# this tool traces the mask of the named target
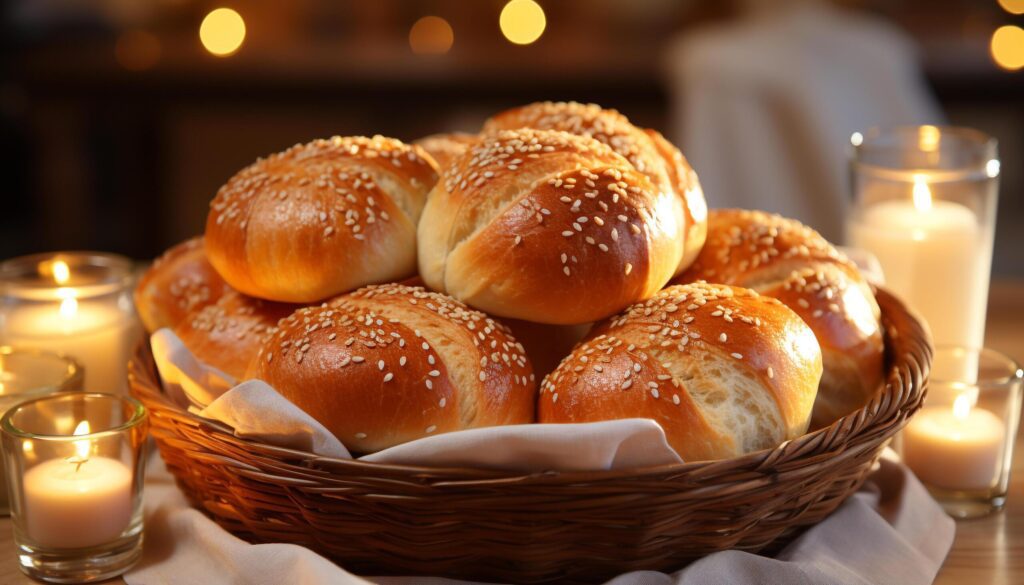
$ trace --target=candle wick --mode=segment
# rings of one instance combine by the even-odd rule
[[[66,458],[66,461],[72,464],[76,465],[76,474],[80,470],[81,466],[89,460],[88,457],[83,457],[77,455]]]

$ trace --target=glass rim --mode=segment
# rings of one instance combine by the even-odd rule
[[[44,385],[20,392],[0,394],[0,397],[22,397],[41,396],[56,392],[60,388],[70,383],[84,378],[84,370],[80,362],[71,356],[61,353],[34,348],[25,348],[8,345],[0,345],[0,356],[9,356],[13,354],[22,354],[36,356],[44,356],[62,361],[66,366],[63,376],[53,384]]]
[[[74,289],[76,298],[81,300],[100,296],[130,288],[134,277],[134,266],[132,261],[123,255],[96,251],[65,251],[61,252],[46,252],[13,257],[0,262],[0,292],[4,295],[29,300],[41,300],[48,301],[63,298],[56,292],[62,289]],[[93,282],[78,284],[70,283],[63,285],[53,282],[16,282],[15,279],[24,278],[31,274],[38,274],[38,266],[46,261],[67,260],[72,270],[76,266],[88,265],[109,270],[109,274]]]
[[[4,433],[20,439],[26,439],[59,442],[68,442],[91,439],[98,439],[120,434],[138,426],[145,420],[148,414],[144,405],[135,397],[96,392],[75,392],[71,393],[55,393],[22,402],[9,409],[0,420],[0,430]],[[56,400],[88,399],[90,398],[111,399],[128,405],[131,410],[131,415],[126,421],[115,427],[79,435],[59,435],[35,433],[19,428],[13,424],[12,419],[15,414],[25,408],[41,402]]]
[[[941,351],[973,353],[980,357],[987,356],[1007,366],[1008,375],[972,382],[962,380],[934,378],[929,374],[929,383],[936,383],[948,385],[958,384],[969,387],[989,388],[1000,386],[1006,386],[1016,381],[1024,380],[1024,370],[1018,362],[1001,351],[984,347],[980,348],[949,344],[939,344],[934,346],[933,360]]]
[[[999,175],[998,166],[993,173],[988,167],[991,160],[998,160],[998,139],[980,130],[964,126],[923,124],[919,125],[873,126],[861,132],[855,132],[852,136],[860,136],[859,142],[851,141],[852,151],[851,164],[859,170],[883,177],[905,180],[907,173],[917,173],[922,175],[925,180],[932,183],[969,179],[994,178]],[[951,135],[962,139],[980,152],[985,160],[978,163],[967,164],[947,169],[922,167],[918,168],[897,167],[864,162],[863,155],[884,147],[881,143],[885,138],[903,137],[913,135],[919,137],[922,128],[934,128],[940,135]],[[927,152],[916,145],[915,148],[921,152]]]

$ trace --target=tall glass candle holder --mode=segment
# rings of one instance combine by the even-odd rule
[[[1006,499],[1014,445],[1021,414],[1024,373],[1019,365],[1003,354],[987,349],[981,350],[950,346],[938,346],[934,358],[953,365],[948,371],[967,372],[967,377],[945,378],[932,374],[929,381],[929,393],[937,392],[935,399],[929,399],[926,406],[913,416],[903,431],[901,450],[904,460],[950,515],[960,518],[976,517],[1003,508]]]
[[[54,353],[28,349],[17,349],[6,346],[0,346],[0,416],[19,402],[61,391],[82,391],[83,373],[80,365],[70,358]],[[0,457],[0,515],[6,515],[9,511],[9,503],[6,482],[6,470]]]
[[[0,419],[4,460],[7,466],[14,540],[22,571],[35,578],[57,583],[73,583],[102,580],[123,573],[140,558],[142,541],[142,494],[147,416],[143,405],[131,397],[97,393],[59,393],[18,404]]]
[[[0,263],[0,343],[26,348],[37,348],[70,356],[79,361],[85,369],[84,390],[122,392],[127,388],[126,365],[139,331],[131,297],[133,279],[132,264],[128,259],[115,255],[85,252],[39,254],[14,258]]]
[[[922,126],[872,130],[853,136],[852,182],[854,206],[846,229],[850,245],[867,250],[879,258],[888,288],[898,294],[926,319],[936,343],[982,348],[992,256],[997,200],[999,167],[996,140],[980,132],[966,128]],[[946,364],[936,361],[935,367],[940,371]]]

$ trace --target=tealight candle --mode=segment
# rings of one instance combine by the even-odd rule
[[[123,390],[126,384],[126,362],[139,332],[130,299],[131,265],[128,260],[117,256],[85,253],[63,253],[28,256],[9,260],[0,265],[0,340],[12,345],[58,352],[75,358],[85,367],[85,390]]]
[[[905,462],[950,515],[961,518],[979,516],[1002,508],[1005,503],[1013,448],[1021,413],[1024,371],[1012,360],[992,350],[980,350],[951,346],[936,346],[934,360],[948,364],[944,374],[970,372],[969,379],[944,377],[933,372],[929,381],[929,393],[936,393],[908,422],[901,435],[901,453]]]
[[[993,487],[998,480],[1006,431],[1004,421],[990,411],[972,406],[970,396],[964,393],[956,398],[952,407],[926,407],[911,419],[903,433],[903,456],[906,463],[921,480],[933,486],[951,490],[984,490]]]
[[[8,470],[7,482],[10,494],[13,532],[21,569],[32,577],[53,582],[71,582],[103,580],[124,572],[141,557],[142,529],[141,494],[145,453],[146,413],[141,403],[129,397],[109,394],[72,392],[55,394],[21,403],[9,410],[0,421],[3,437],[3,454]]]

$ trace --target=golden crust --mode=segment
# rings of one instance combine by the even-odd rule
[[[177,244],[158,257],[141,277],[134,292],[135,306],[146,330],[151,333],[163,327],[173,327],[183,320],[189,313],[216,302],[229,288],[207,259],[203,245],[203,238],[199,236]]]
[[[380,136],[374,137],[338,137],[306,143],[257,161],[231,178],[212,201],[206,228],[206,249],[210,260],[227,282],[243,293],[262,298],[290,302],[312,302],[374,282],[383,282],[408,276],[415,271],[415,229],[427,195],[437,178],[433,160],[419,148]]]
[[[823,425],[863,405],[882,383],[883,345],[879,309],[869,286],[854,265],[814,230],[796,221],[760,211],[727,209],[710,211],[707,242],[701,254],[688,271],[672,282],[677,283],[706,280],[752,288],[784,302],[806,321],[817,337],[824,355],[825,373],[815,410],[814,425]]]
[[[583,104],[576,102],[537,102],[498,113],[485,123],[483,133],[493,133],[503,130],[526,128],[563,131],[592,138],[610,147],[629,161],[636,170],[646,175],[656,189],[674,193],[682,200],[686,214],[684,255],[676,271],[677,274],[689,266],[702,247],[705,235],[707,206],[696,174],[677,148],[656,131],[635,126],[624,115],[613,109],[606,109],[594,104]]]
[[[499,132],[474,145],[448,169],[431,194],[419,227],[420,273],[430,287],[448,293],[473,306],[496,315],[552,324],[576,324],[597,320],[657,291],[674,273],[682,255],[683,210],[678,197],[652,188],[649,180],[608,147],[590,138],[561,132],[524,129]]]
[[[202,361],[238,379],[244,376],[250,363],[264,343],[276,330],[277,322],[294,311],[297,307],[293,305],[262,300],[246,296],[234,291],[228,291],[215,304],[206,306],[194,311],[174,328],[175,332],[189,350]]]
[[[302,309],[281,321],[279,332],[265,344],[250,367],[250,376],[265,380],[296,405],[312,415],[354,452],[367,453],[433,434],[469,428],[533,422],[536,391],[534,375],[523,349],[500,323],[448,297],[418,287],[391,284],[364,288],[316,307]]]
[[[702,283],[667,287],[652,298],[598,324],[585,339],[542,384],[538,407],[538,422],[584,422],[625,418],[653,418],[662,426],[671,445],[687,461],[735,457],[751,450],[769,447],[802,434],[806,430],[822,369],[820,350],[811,330],[783,303],[742,288]]]

